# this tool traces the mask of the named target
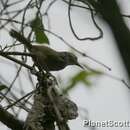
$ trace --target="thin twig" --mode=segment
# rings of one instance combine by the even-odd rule
[[[1,56],[2,56],[12,61],[14,61],[14,62],[19,64],[32,71],[33,69],[34,68],[30,66],[17,59],[14,58],[8,55],[1,54]]]
[[[72,4],[71,6],[72,0],[69,0],[68,10],[68,14],[69,22],[71,30],[75,37],[79,40],[93,40],[91,41],[96,40],[97,40],[103,37],[103,32],[101,28],[99,27],[94,18],[94,15],[93,10],[89,4],[89,3],[86,2],[86,4],[87,4],[89,8],[91,13],[91,17],[93,22],[95,26],[99,31],[100,32],[99,36],[95,37],[87,37],[81,38],[75,33],[71,20],[71,16],[70,12],[71,8]]]
[[[29,96],[37,91],[38,90],[34,90],[30,92],[21,98],[19,99],[15,102],[7,106],[6,109],[7,110],[18,103],[22,100]]]
[[[119,77],[109,74],[105,72],[102,72],[100,73],[108,77],[121,82],[129,89],[130,89],[130,85],[123,79]],[[86,65],[83,65],[85,68],[93,72],[98,72],[96,70]]]
[[[80,51],[67,42],[67,41],[57,34],[46,29],[43,30],[53,35],[59,39],[72,49],[81,55],[87,58],[88,58],[93,61],[101,65],[106,68],[110,71],[111,71],[111,68],[106,65],[103,63],[99,61],[84,53]]]
[[[25,56],[31,56],[29,57],[35,56],[35,55],[31,53],[21,52],[6,52],[0,51],[0,55],[6,55],[4,56],[8,55],[12,55]]]

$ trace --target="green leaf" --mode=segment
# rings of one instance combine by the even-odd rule
[[[48,38],[45,33],[44,30],[44,26],[42,22],[42,18],[41,18],[37,16],[36,17],[32,22],[31,20],[31,27],[35,34],[36,40],[37,43],[44,44],[49,44],[49,42]]]
[[[90,77],[99,75],[103,74],[99,71],[95,70],[96,71],[82,71],[78,73],[75,75],[73,75],[75,76],[70,79],[70,83],[63,91],[64,95],[65,94],[70,90],[72,89],[80,82],[84,84],[86,85],[84,86],[92,86],[92,84],[89,78]]]
[[[2,84],[1,86],[0,84],[0,91],[4,90],[2,89],[7,89],[8,87],[7,86]]]

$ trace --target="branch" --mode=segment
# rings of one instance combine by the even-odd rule
[[[123,17],[121,15],[120,9],[116,1],[117,0],[99,0],[98,5],[98,10],[100,14],[101,14],[103,18],[108,24],[109,25],[116,40],[116,42],[120,52],[125,65],[129,78],[130,80],[130,31],[127,26],[123,19]]]
[[[17,119],[11,114],[2,108],[2,106],[0,106],[0,121],[8,127],[13,130],[23,130],[24,122]]]
[[[88,1],[91,5],[100,16],[102,16],[103,20],[107,22],[111,29],[116,41],[118,47],[120,52],[125,65],[126,69],[128,73],[128,75],[130,80],[130,59],[129,61],[130,55],[130,31],[125,23],[123,19],[123,17],[120,11],[120,9],[116,1],[117,0],[97,0],[99,1],[91,0],[76,0],[81,2],[83,2],[81,3],[87,4]]]
[[[33,70],[33,67],[30,66],[17,59],[14,58],[8,55],[5,55],[5,53],[0,53],[0,55],[12,61],[14,61],[14,62],[19,64],[30,70]]]
[[[95,26],[99,31],[99,36],[93,37],[88,37],[80,38],[76,33],[73,27],[71,19],[71,15],[70,10],[71,12],[71,6],[73,6],[72,1],[73,0],[69,0],[68,7],[68,13],[69,23],[71,30],[75,37],[79,40],[93,40],[91,41],[97,40],[103,37],[103,32],[101,28],[100,28],[96,22],[94,17],[94,13],[92,8],[90,4],[86,1],[85,3],[88,7],[90,11],[92,20]],[[80,6],[77,7],[82,8]]]
[[[26,56],[31,56],[29,57],[35,56],[35,55],[31,53],[21,52],[6,52],[0,51],[0,55],[5,56],[9,55],[13,55]]]
[[[13,103],[7,106],[6,109],[6,110],[10,109],[10,108],[18,103],[27,97],[31,95],[35,92],[37,91],[35,90],[34,90],[30,92],[24,96]]]
[[[56,90],[55,86],[56,84],[55,79],[51,79],[55,77],[51,75],[50,74],[48,78],[48,74],[39,73],[38,78],[37,90],[34,96],[34,102],[31,110],[28,115],[26,122],[25,129],[34,130],[55,130],[55,123],[54,125],[55,121],[59,129],[60,130],[69,130],[69,127],[67,123],[69,119],[70,120],[75,119],[78,115],[77,111],[78,109],[75,103],[70,100],[62,95]]]

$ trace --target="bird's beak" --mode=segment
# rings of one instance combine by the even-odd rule
[[[76,65],[83,69],[84,71],[84,67],[78,63]]]

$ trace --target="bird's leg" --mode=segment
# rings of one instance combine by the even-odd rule
[[[43,67],[43,66],[41,66],[40,64],[38,64],[38,69],[39,69],[39,72],[36,71],[35,67],[37,65],[33,64],[34,71],[32,71],[33,74],[38,75],[41,74],[41,77],[43,74],[46,75],[46,76],[48,79],[50,79],[56,83],[56,85],[58,85],[58,83],[56,77],[54,76],[49,72],[48,69],[45,70],[44,68],[45,68],[45,66]],[[47,67],[46,68],[47,68]]]
[[[47,76],[50,80],[51,77],[52,79],[56,84],[57,85],[58,85],[58,81],[57,81],[56,77],[49,72],[47,72]]]
[[[32,74],[37,75],[37,71],[35,67],[35,65],[34,63],[32,67],[33,69],[31,71]]]
[[[35,65],[35,62],[32,67],[32,70],[30,72],[36,76],[41,79],[43,79],[43,76],[46,74],[44,69],[40,67]],[[40,68],[40,69],[39,70],[39,68]]]

